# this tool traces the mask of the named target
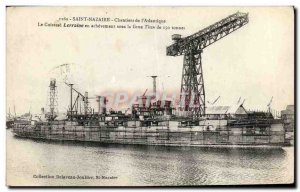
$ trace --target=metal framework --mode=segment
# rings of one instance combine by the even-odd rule
[[[180,100],[183,104],[183,110],[192,112],[195,117],[200,117],[205,115],[205,93],[203,75],[201,58],[202,50],[217,41],[243,26],[248,23],[248,13],[243,13],[237,12],[213,24],[194,34],[184,38],[181,38],[181,36],[176,34],[171,37],[175,42],[175,43],[167,47],[167,56],[177,56],[184,55],[183,68],[182,74],[181,89],[181,93]]]
[[[74,88],[73,89],[73,84],[70,84],[65,82],[66,85],[70,87],[70,107],[68,113],[69,118],[72,120],[74,119],[72,118],[78,116],[82,115],[81,108],[81,101],[83,101],[83,105],[84,115],[87,115],[92,113],[94,111],[89,107],[89,103],[88,99],[92,99],[88,97],[88,92],[84,92],[86,93],[84,95]],[[76,94],[77,92],[77,96],[73,103],[73,90]]]
[[[51,79],[50,82],[49,89],[50,87],[49,96],[49,103],[50,113],[48,118],[51,120],[54,120],[56,116],[55,111],[55,110],[57,106],[57,95],[56,86],[57,88],[56,83],[56,79]]]

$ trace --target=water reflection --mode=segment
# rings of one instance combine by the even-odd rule
[[[78,175],[76,174],[115,176],[119,178],[113,181],[101,180],[67,181],[51,181],[60,184],[77,185],[75,184],[88,185],[195,185],[204,185],[251,184],[284,183],[293,181],[293,148],[276,149],[272,148],[241,148],[237,149],[233,148],[213,148],[179,147],[149,146],[106,144],[75,142],[52,142],[37,140],[24,139],[13,137],[9,131],[7,134],[7,146],[15,151],[20,151],[17,156],[11,149],[7,155],[7,159],[10,163],[8,169],[13,176],[18,177],[22,175],[29,175],[26,182],[32,182],[31,174],[51,174]]]

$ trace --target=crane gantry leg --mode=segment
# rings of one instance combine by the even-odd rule
[[[191,112],[194,117],[198,118],[205,115],[205,94],[203,77],[201,57],[202,50],[196,52],[191,50],[187,52],[186,52],[184,56],[183,68],[181,86],[181,91],[180,100],[182,104],[183,102],[183,107],[184,111]]]
[[[205,94],[203,78],[202,65],[201,58],[202,50],[236,30],[247,24],[249,21],[248,17],[248,13],[237,12],[193,34],[183,38],[178,34],[173,34],[172,36],[173,44],[167,47],[166,52],[167,56],[179,56],[184,55],[183,69],[182,76],[181,86],[180,105],[180,110],[191,112],[187,114],[197,118],[201,117],[205,115]]]

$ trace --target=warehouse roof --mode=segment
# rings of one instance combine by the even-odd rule
[[[205,113],[208,114],[227,114],[227,110],[228,111],[230,107],[228,106],[210,106],[212,107],[207,107]]]
[[[211,106],[206,108],[206,113],[207,115],[218,114],[224,115],[225,114],[245,114],[247,113],[245,109],[242,104],[235,104],[237,105],[227,106]]]

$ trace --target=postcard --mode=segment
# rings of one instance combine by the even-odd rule
[[[6,10],[6,106],[7,110],[6,117],[6,184],[11,187],[26,186],[141,187],[224,186],[267,185],[295,186],[294,138],[295,72],[295,51],[294,7],[103,7],[8,6]]]

